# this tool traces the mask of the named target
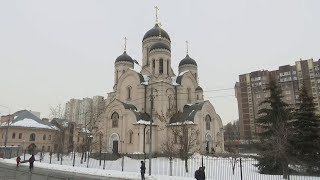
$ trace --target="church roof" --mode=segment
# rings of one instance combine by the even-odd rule
[[[137,109],[133,104],[129,104],[124,102],[121,102],[123,105],[125,109],[130,110],[135,114],[137,121],[146,121],[150,122],[151,118],[149,115],[149,114],[143,112],[137,111]]]
[[[156,24],[155,25],[153,28],[146,32],[146,33],[143,38],[143,40],[144,40],[150,37],[159,37],[161,35],[161,37],[165,38],[170,41],[170,38],[167,32],[160,27],[158,26],[160,25]],[[161,31],[161,34],[160,33]]]
[[[190,70],[186,70],[188,71],[184,71],[179,74],[176,79],[176,83],[181,85],[181,82],[184,74]]]
[[[194,118],[197,112],[202,109],[203,106],[206,101],[202,101],[204,102],[201,102],[189,105],[185,105],[183,109],[183,112],[179,112],[172,116],[169,122],[171,124],[181,122],[185,122],[187,121],[194,122]]]
[[[179,67],[183,65],[189,64],[197,66],[197,64],[195,60],[191,58],[189,58],[191,57],[187,54],[185,58],[180,61],[179,66]]]
[[[165,50],[171,51],[170,47],[166,44],[162,42],[158,42],[156,43],[151,46],[149,51],[151,51],[155,49],[167,49]]]
[[[203,91],[203,89],[199,86],[194,90],[199,91]]]
[[[115,62],[115,63],[120,62],[124,62],[122,61],[134,63],[133,59],[125,52],[127,51],[124,51],[124,53],[118,57],[117,58]]]
[[[30,128],[43,129],[58,130],[58,128],[51,123],[49,122],[44,121],[39,118],[31,113],[30,111],[26,110],[21,110],[23,111],[19,111],[13,115],[15,115],[15,117],[9,125],[11,127],[17,127]],[[3,128],[3,126],[7,127],[6,123],[1,125]]]

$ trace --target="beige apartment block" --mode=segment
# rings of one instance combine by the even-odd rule
[[[203,91],[199,84],[198,72],[199,68],[196,61],[190,57],[188,53],[179,63],[178,72],[176,76],[171,65],[173,61],[171,51],[171,40],[167,32],[156,24],[153,28],[146,32],[142,40],[142,68],[140,72],[135,71],[134,67],[138,62],[128,55],[126,48],[121,56],[116,58],[114,64],[115,70],[113,91],[108,93],[105,110],[99,119],[99,124],[95,130],[100,135],[92,137],[98,142],[101,139],[103,146],[103,151],[118,153],[126,153],[130,154],[139,153],[148,153],[151,141],[150,136],[150,120],[153,119],[152,132],[152,153],[162,153],[162,147],[165,142],[172,139],[169,126],[181,126],[182,123],[187,123],[200,132],[196,146],[197,152],[224,152],[223,124],[210,101],[204,100]],[[100,149],[94,149],[97,153]]]
[[[303,83],[307,87],[309,94],[314,97],[314,102],[319,113],[320,103],[320,60],[316,61],[309,59],[305,60],[296,61],[294,65],[284,65],[273,71],[263,70],[255,71],[250,73],[239,75],[239,82],[236,82],[235,87],[235,92],[238,104],[240,127],[240,138],[243,140],[251,140],[256,139],[257,135],[261,130],[256,124],[256,120],[258,117],[258,111],[263,107],[259,105],[265,98],[270,96],[270,92],[265,90],[269,82],[269,77],[273,76],[277,81],[282,90],[283,100],[294,108],[298,102],[299,94],[299,90]]]

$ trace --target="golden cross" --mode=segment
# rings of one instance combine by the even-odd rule
[[[188,41],[186,41],[186,52],[188,56]]]
[[[158,24],[159,23],[158,18],[158,13],[159,9],[158,6],[153,7],[155,8],[156,12],[156,24]]]
[[[124,47],[124,51],[126,51],[126,44],[128,39],[125,37],[124,38],[124,42],[125,40]]]

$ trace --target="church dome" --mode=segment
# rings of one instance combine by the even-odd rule
[[[169,51],[171,51],[169,46],[168,45],[161,42],[158,42],[156,43],[151,46],[149,51],[156,49],[165,49]]]
[[[133,59],[128,55],[127,54],[125,50],[124,53],[118,57],[117,58],[115,62],[115,63],[119,62],[123,62],[124,61],[134,63]]]
[[[144,40],[150,37],[158,37],[159,35],[160,30],[161,32],[161,37],[165,38],[170,41],[170,38],[167,32],[161,28],[160,28],[158,24],[157,23],[154,27],[147,32],[146,33],[143,38],[143,40]]]
[[[188,54],[185,58],[180,61],[179,66],[179,67],[183,65],[189,64],[197,66],[197,64],[195,60],[189,57],[189,56]]]

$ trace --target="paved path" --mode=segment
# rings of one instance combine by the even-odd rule
[[[17,170],[15,166],[16,165],[0,162],[0,180],[122,180],[124,179],[98,176],[82,174],[78,174],[67,172],[60,171],[49,169],[42,168],[38,167],[33,170],[33,173],[30,173],[28,167],[26,166],[20,166]]]

